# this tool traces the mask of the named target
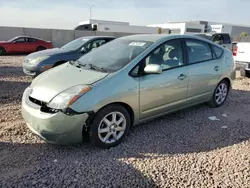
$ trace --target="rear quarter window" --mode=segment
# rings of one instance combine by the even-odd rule
[[[212,48],[214,52],[216,59],[220,58],[222,56],[223,52],[224,51],[220,48],[216,46],[212,45]]]

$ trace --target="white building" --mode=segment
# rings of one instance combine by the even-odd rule
[[[159,33],[159,30],[161,30],[161,33],[176,34],[181,34],[204,33],[228,33],[232,36],[239,36],[243,32],[247,32],[250,36],[250,26],[245,26],[229,24],[212,22],[204,21],[193,21],[175,22],[171,22],[160,24],[152,24],[145,26],[140,26],[130,25],[129,22],[122,22],[102,20],[98,20],[90,19],[92,20],[87,20],[79,23],[75,30],[79,30],[96,31],[125,33],[138,34],[148,33],[149,34]]]
[[[205,25],[201,24],[193,23],[182,22],[184,23],[178,23],[170,22],[172,23],[156,24],[146,25],[149,27],[161,27],[161,28],[170,30],[170,33],[173,34],[181,34],[198,33],[204,33],[205,29]]]

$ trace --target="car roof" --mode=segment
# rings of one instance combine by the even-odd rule
[[[123,37],[121,37],[121,39],[134,40],[139,40],[151,42],[156,42],[161,40],[172,39],[185,38],[189,38],[193,39],[202,40],[207,42],[211,42],[210,43],[212,42],[208,40],[195,35],[179,35],[163,34],[141,34],[139,35],[131,35]]]
[[[27,36],[23,35],[24,36],[17,36],[12,38],[24,38],[22,37],[27,38],[31,38],[39,40],[45,41],[47,40],[43,39],[31,36]]]
[[[85,37],[80,37],[76,39],[92,39],[103,38],[107,38],[114,39],[117,37],[109,36],[83,36]]]

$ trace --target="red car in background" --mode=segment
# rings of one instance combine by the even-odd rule
[[[53,46],[51,42],[49,41],[45,41],[41,39],[27,36],[19,36],[6,41],[0,41],[0,55],[11,54],[30,53],[47,49],[53,48]]]

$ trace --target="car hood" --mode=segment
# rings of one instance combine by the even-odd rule
[[[79,85],[87,85],[92,84],[108,76],[108,73],[98,72],[97,71],[78,68],[68,63],[59,66],[51,69],[41,74],[33,80],[33,81],[30,87],[32,88],[32,92],[30,95],[31,97],[44,102],[47,103],[51,101],[55,96],[67,89],[74,86]]]
[[[0,41],[0,44],[6,44],[11,42],[4,41]]]
[[[37,57],[46,56],[50,56],[55,55],[62,54],[70,52],[71,51],[59,48],[55,48],[51,49],[48,49],[32,53],[26,57],[28,58],[26,59],[33,59]]]

